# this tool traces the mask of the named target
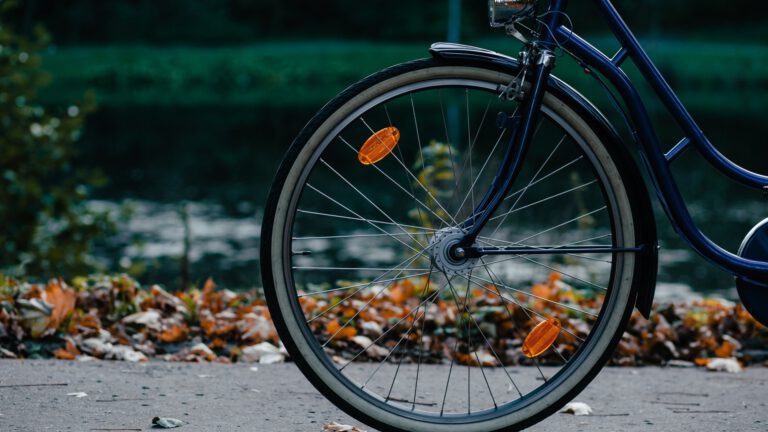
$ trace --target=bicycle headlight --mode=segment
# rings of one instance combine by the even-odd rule
[[[489,12],[489,19],[491,27],[502,27],[510,23],[515,18],[533,9],[537,0],[488,0]]]

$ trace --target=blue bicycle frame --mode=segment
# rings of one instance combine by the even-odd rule
[[[538,43],[541,47],[553,49],[558,46],[586,66],[597,71],[609,80],[624,101],[641,147],[641,155],[656,190],[675,228],[686,240],[693,249],[713,263],[738,276],[764,283],[768,282],[768,262],[750,260],[726,251],[703,234],[691,217],[671,172],[670,165],[681,152],[693,145],[713,166],[734,180],[753,188],[768,192],[768,176],[749,171],[729,160],[712,145],[642,47],[610,0],[594,0],[621,46],[619,50],[611,59],[561,23],[569,0],[552,0],[546,23],[550,30],[544,31]],[[496,181],[475,211],[475,215],[468,225],[469,232],[460,246],[469,248],[517,175],[521,162],[525,156],[553,63],[540,57],[533,69],[530,92],[526,98],[523,111]],[[637,90],[620,66],[630,58],[687,136],[665,154],[646,108]]]

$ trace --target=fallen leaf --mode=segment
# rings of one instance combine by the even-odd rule
[[[216,357],[215,353],[206,345],[203,343],[199,343],[190,348],[190,353],[197,355],[208,361],[213,361]]]
[[[61,281],[51,281],[47,286],[42,296],[43,300],[47,303],[52,306],[52,311],[50,316],[49,329],[56,330],[62,323],[74,310],[76,302],[76,292]]]
[[[737,373],[742,372],[743,369],[737,359],[733,358],[715,358],[710,360],[706,366],[708,370],[713,371],[718,371],[732,373]]]
[[[280,363],[285,360],[285,355],[281,353],[279,348],[267,342],[263,342],[261,343],[243,348],[240,355],[239,360],[244,362],[251,363],[257,362],[263,364],[269,364]]]
[[[65,348],[61,348],[54,351],[54,355],[57,359],[70,360],[74,360],[81,354],[73,342],[68,338],[65,343]]]
[[[146,311],[136,313],[126,316],[121,321],[126,324],[134,324],[141,325],[156,329],[160,327],[160,322],[161,316],[158,310],[151,309]]]
[[[592,414],[592,408],[585,403],[579,402],[570,402],[560,411],[561,413],[572,414],[576,416],[584,416]]]
[[[162,428],[176,428],[182,426],[184,423],[180,420],[173,418],[168,418],[154,417],[152,420],[152,424],[157,427]]]
[[[175,343],[180,342],[186,339],[188,332],[188,328],[183,324],[178,325],[173,325],[167,328],[157,335],[158,340],[167,343]]]
[[[365,336],[359,335],[351,338],[352,342],[365,349],[366,353],[371,357],[375,358],[379,358],[387,356],[390,352],[385,348],[374,344],[372,340]]]
[[[323,426],[323,432],[365,432],[365,431],[356,427],[349,425],[340,424],[336,422],[332,422]]]
[[[730,341],[725,340],[721,346],[714,351],[715,355],[720,358],[731,358],[736,348],[736,345]]]

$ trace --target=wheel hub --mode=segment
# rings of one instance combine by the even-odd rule
[[[430,242],[429,248],[430,254],[434,267],[441,271],[448,277],[452,277],[458,275],[468,275],[475,266],[479,258],[458,258],[452,253],[452,249],[464,238],[466,232],[459,228],[445,228],[438,231],[434,236]]]

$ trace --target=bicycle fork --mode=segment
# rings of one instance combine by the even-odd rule
[[[532,68],[532,82],[522,101],[522,113],[518,116],[505,116],[500,119],[500,127],[512,130],[503,161],[491,184],[490,188],[468,219],[463,222],[462,227],[466,232],[462,240],[452,247],[450,254],[456,259],[462,259],[476,257],[484,255],[479,248],[473,247],[480,232],[488,222],[491,216],[499,207],[520,173],[521,167],[531,143],[540,114],[540,110],[546,90],[546,84],[555,65],[555,55],[553,51],[546,49],[537,49],[533,46],[531,55],[525,68]],[[518,88],[522,88],[524,82],[517,82]]]

